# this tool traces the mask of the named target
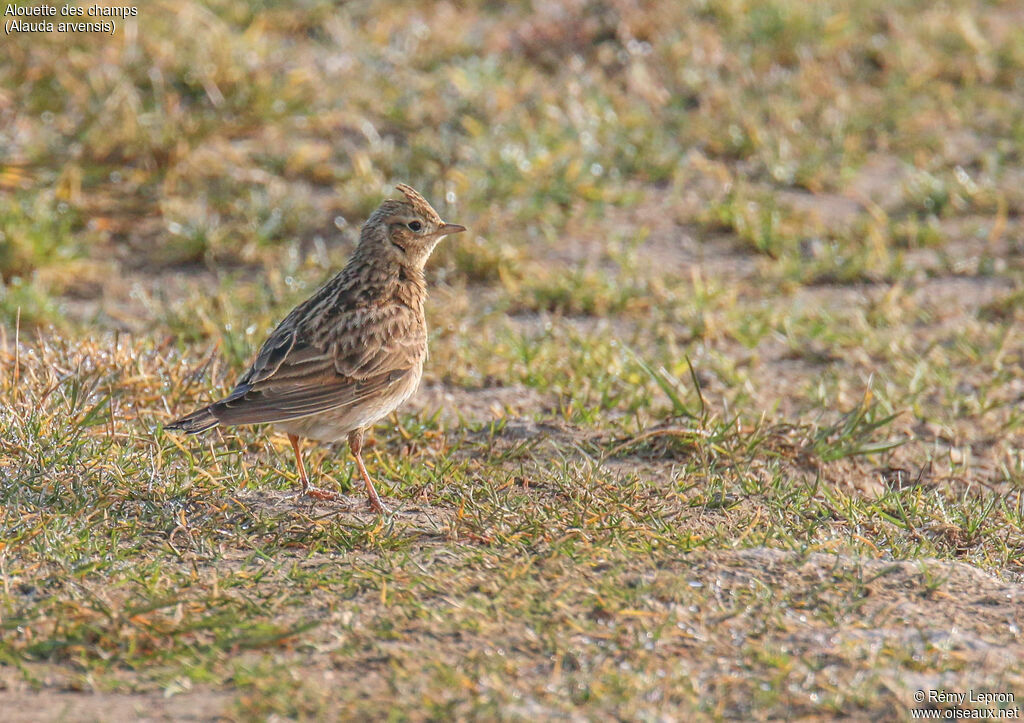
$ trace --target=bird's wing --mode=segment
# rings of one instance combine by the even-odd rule
[[[225,424],[249,424],[285,421],[343,407],[353,406],[385,392],[420,364],[425,352],[425,331],[417,315],[406,307],[396,305],[372,309],[356,309],[342,313],[329,330],[317,336],[295,325],[282,323],[262,347],[253,364],[230,395],[212,406],[215,416]]]

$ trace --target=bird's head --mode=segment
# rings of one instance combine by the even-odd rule
[[[367,221],[361,233],[360,246],[369,244],[375,247],[376,254],[392,258],[398,263],[418,269],[422,269],[436,245],[444,236],[466,231],[464,226],[444,222],[430,204],[416,190],[405,184],[399,184],[396,188],[406,197],[400,200],[390,199],[383,202]]]

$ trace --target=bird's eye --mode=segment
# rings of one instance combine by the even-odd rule
[[[419,221],[412,221],[407,224],[407,228],[415,232],[421,231],[422,225]]]

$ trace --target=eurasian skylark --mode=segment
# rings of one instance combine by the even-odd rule
[[[299,448],[299,437],[332,443],[346,437],[367,491],[370,506],[378,513],[387,513],[361,458],[364,431],[401,405],[417,388],[427,353],[427,331],[423,309],[427,293],[423,267],[441,237],[464,231],[464,226],[446,223],[418,192],[405,184],[397,186],[405,200],[385,200],[361,229],[359,244],[344,269],[296,308],[274,330],[230,395],[165,427],[193,434],[218,426],[270,423],[287,434],[295,453],[303,493],[321,499],[335,499],[335,494],[310,486]]]

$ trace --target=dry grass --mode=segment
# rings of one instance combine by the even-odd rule
[[[1024,691],[1019,624],[1024,581],[1021,298],[1024,196],[1024,17],[1014,2],[629,2],[413,4],[222,1],[148,4],[115,38],[10,36],[0,77],[0,395],[0,707],[31,719],[354,717],[414,719],[906,717],[918,690]],[[382,521],[365,510],[343,449],[324,449],[316,463],[324,482],[350,494],[334,506],[294,498],[295,472],[286,441],[261,430],[226,431],[187,441],[162,432],[162,423],[228,387],[272,324],[344,261],[363,219],[398,180],[413,184],[471,232],[446,241],[431,264],[431,353],[423,389],[408,408],[379,428],[368,461],[397,515]]]

